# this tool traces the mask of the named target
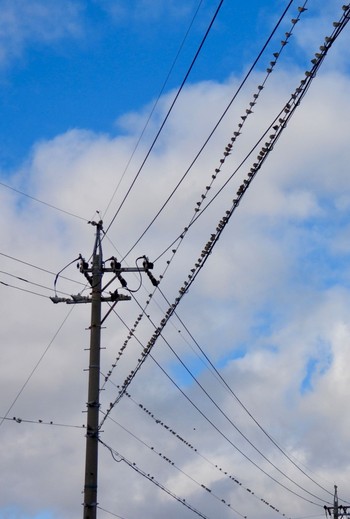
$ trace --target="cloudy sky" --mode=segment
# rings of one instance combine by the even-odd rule
[[[350,46],[349,27],[337,33],[347,7],[339,0],[246,2],[203,0],[59,0],[0,0],[0,93],[1,300],[0,519],[69,519],[82,515],[90,305],[53,305],[55,275],[71,262],[56,282],[57,295],[90,294],[74,260],[81,254],[89,261],[93,249],[95,228],[87,221],[103,218],[106,234],[103,241],[104,260],[114,256],[129,268],[144,254],[154,263],[153,275],[162,281],[156,291],[146,275],[125,274],[132,301],[119,303],[103,324],[101,362],[101,419],[118,395],[118,388],[136,365],[152,334],[193,274],[198,273],[125,394],[104,421],[101,434],[99,473],[98,518],[219,518],[323,517],[323,506],[332,504],[335,483],[344,502],[349,500],[350,445],[348,407],[350,345],[350,227],[349,132]],[[223,217],[229,218],[204,266],[198,271],[198,259]],[[328,48],[316,75],[309,75],[316,54]],[[241,185],[252,178],[237,208],[231,211]],[[311,82],[300,104],[290,95]],[[116,280],[106,291],[121,288]]]

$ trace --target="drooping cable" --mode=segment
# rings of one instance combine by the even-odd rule
[[[316,481],[299,466],[280,446],[271,436],[266,430],[253,415],[242,401],[233,390],[226,380],[212,362],[198,342],[188,328],[184,322],[180,317],[176,311],[175,315],[190,337],[201,353],[229,392],[263,433],[272,443],[288,460],[292,465],[296,468],[305,476],[317,486],[328,494],[333,495],[331,492]],[[169,302],[161,289],[159,288],[160,293],[162,294],[165,300],[169,303]]]
[[[89,220],[86,218],[84,218],[80,216],[51,204],[37,198],[28,194],[0,181],[0,185],[4,187],[30,199],[36,202],[46,206],[50,208],[65,214],[84,221],[86,222]]]
[[[237,192],[237,198],[233,199],[233,204],[224,217],[220,220],[215,233],[211,235],[211,238],[202,251],[200,258],[189,276],[189,280],[185,284],[179,291],[180,295],[170,307],[145,348],[144,348],[135,370],[127,377],[118,396],[113,405],[117,403],[122,396],[149,354],[156,341],[169,319],[173,314],[179,302],[203,267],[234,211],[238,206],[242,198],[246,192],[252,181],[270,153],[285,127],[306,93],[316,73],[332,44],[348,22],[347,10],[344,9],[344,13],[339,22],[333,24],[335,28],[331,37],[326,38],[325,45],[320,46],[321,53],[316,53],[316,59],[312,61],[313,65],[312,69],[305,73],[306,79],[302,80],[289,101],[285,106],[283,116],[278,119],[273,127],[274,133],[269,136],[269,140],[261,150],[257,158],[257,162],[253,164],[247,178]]]
[[[173,498],[184,506],[203,519],[207,519],[209,518],[193,506],[189,504],[186,500],[180,497],[176,494],[170,490],[152,476],[148,474],[138,467],[136,463],[132,462],[115,450],[105,443],[99,438],[99,442],[108,450],[109,450],[114,460],[118,462],[122,461],[144,478],[148,480],[159,488],[164,492]],[[245,519],[247,519],[246,516],[241,516]],[[115,459],[116,455],[119,459]]]
[[[48,287],[44,285],[37,283],[34,282],[20,276],[17,276],[8,272],[0,270],[0,273],[3,274],[7,275],[18,280],[46,290],[48,290],[52,292],[52,287]],[[71,295],[67,293],[60,291],[55,291],[58,293],[65,295]]]
[[[38,296],[44,298],[49,299],[49,296],[47,296],[43,294],[19,287],[16,286],[5,282],[4,281],[0,281],[0,284],[7,287],[23,292]]]
[[[321,507],[321,505],[299,494],[279,481],[261,467],[230,440],[230,438],[222,432],[220,428],[199,408],[160,364],[150,352],[148,355],[161,371],[190,404],[214,429],[225,440],[257,469],[285,490],[308,503]],[[122,396],[127,393],[123,385],[121,389],[118,384],[119,394],[117,398],[114,402],[111,402],[109,407],[103,415],[103,417],[100,422],[99,428],[100,430],[107,418],[109,418],[111,412]],[[121,322],[128,328],[128,326],[119,314],[114,309],[114,312]],[[144,351],[145,347],[134,333],[135,338]]]
[[[20,259],[10,255],[0,252],[0,255],[7,258],[25,265],[35,269],[49,274],[55,276],[57,275],[57,272],[53,272],[33,264]],[[61,279],[64,279],[73,283],[75,283],[80,285],[85,286],[82,282],[75,280],[62,276],[61,275]]]
[[[8,416],[10,412],[21,395],[31,379],[38,368],[40,364],[49,350],[57,336],[70,316],[74,308],[73,304],[72,307],[67,314],[60,325],[41,355],[23,384],[19,390],[16,396],[7,410],[4,416],[0,421],[0,428]]]
[[[130,249],[128,250],[123,259],[125,259],[141,240],[162,212],[195,164],[213,136],[242,89],[249,78],[267,47],[277,30],[287,13],[294,0],[290,0],[288,4],[259,53],[251,66],[224,111],[199,150],[192,161],[179,181],[173,189],[161,207],[148,225]],[[272,68],[268,74],[268,75],[272,72]],[[287,34],[291,34],[291,30],[290,32]]]
[[[295,481],[283,471],[263,453],[231,419],[228,415],[214,399],[184,362],[179,355],[171,345],[165,338],[163,334],[160,335],[168,348],[172,353],[191,378],[214,406],[218,411],[248,444],[270,465],[279,473],[296,486],[314,498],[315,498],[324,503],[329,503],[329,502],[309,491]],[[156,326],[150,316],[147,316],[151,324],[156,328]]]
[[[117,514],[107,510],[99,505],[97,505],[96,508],[114,517],[117,517],[119,519],[126,519],[126,518]]]
[[[79,425],[65,424],[56,422],[52,420],[53,421],[46,421],[41,419],[35,420],[23,419],[25,418],[17,417],[15,416],[11,418],[9,417],[4,417],[0,416],[0,420],[3,420],[19,424],[24,423],[26,423],[38,425],[46,425],[67,428],[71,428],[84,429],[85,425],[84,424],[80,426]]]
[[[194,451],[193,452],[204,460],[213,467],[215,467],[221,475],[223,474],[230,480],[242,487],[242,483],[234,476],[233,476],[213,462],[209,460],[192,445],[183,438],[170,427],[161,420],[156,418],[152,412],[147,409],[142,404],[138,404],[128,393],[126,395],[148,416],[157,424],[159,424],[167,430],[172,437],[178,439]],[[135,434],[118,422],[109,415],[108,419],[117,425],[142,444],[160,456],[166,461],[182,472],[184,472],[173,463],[170,459],[158,452]],[[247,491],[247,492],[261,503],[265,504],[278,513],[283,517],[288,517],[276,507],[263,498],[261,498],[253,491],[243,486],[243,489]],[[217,496],[215,497],[237,513],[240,513],[233,509],[231,504]],[[196,482],[198,484],[203,488],[207,488],[206,486]],[[212,490],[210,495],[213,495]],[[191,476],[189,476],[192,480]]]
[[[198,57],[213,25],[222,6],[224,0],[220,0],[218,7],[217,7],[208,27],[204,36],[198,48],[187,72],[178,90],[156,135],[148,151],[127,191],[120,204],[117,210],[105,231],[106,234],[114,222],[125,202],[137,180],[160,135],[170,115],[177,100],[180,95]]]
[[[167,84],[175,66],[183,48],[189,34],[203,2],[203,0],[200,0],[194,13],[188,28],[184,36],[182,41],[164,81],[159,93],[155,101],[144,125],[140,135],[133,149],[130,157],[124,169],[120,179],[116,187],[104,212],[102,220],[104,220],[106,214],[114,198],[125,175],[136,152],[147,128],[158,104]]]
[[[151,446],[145,441],[118,422],[109,416],[109,420],[111,421],[131,436],[149,450],[171,466],[199,487],[210,493],[208,494],[226,507],[232,512],[244,517],[245,516],[233,508],[231,504],[223,498],[217,495],[212,489],[201,483],[196,479],[187,473],[182,469],[172,460],[164,454],[158,451],[152,446]]]

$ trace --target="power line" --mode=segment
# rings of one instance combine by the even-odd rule
[[[108,514],[118,518],[119,519],[125,519],[125,517],[123,517],[117,514],[111,512],[105,509],[98,505],[97,504],[97,509],[98,509]]]
[[[173,196],[188,174],[202,153],[224,118],[234,102],[256,66],[271,40],[285,16],[294,0],[290,0],[290,1],[261,50],[246,74],[240,85],[233,96],[222,114],[207,138],[202,146],[190,164],[181,178],[156,214],[146,228],[141,234],[137,240],[124,256],[124,260],[141,240],[162,212]],[[271,73],[283,49],[284,45],[283,45],[275,57],[274,64],[269,66],[271,69],[267,72],[267,76],[264,81],[264,84]],[[292,33],[293,27],[288,33],[287,40]],[[220,171],[222,163],[216,170],[216,174]],[[256,100],[259,95],[260,91],[258,91],[257,97],[253,98],[255,99],[254,104],[256,103]],[[296,19],[299,19],[300,11]],[[239,124],[241,129],[243,124]],[[305,5],[308,0],[306,0],[304,4]],[[206,189],[208,191],[211,186]]]
[[[180,497],[162,484],[149,474],[148,474],[138,467],[135,463],[130,461],[114,449],[109,446],[100,439],[99,440],[100,443],[109,450],[113,458],[117,463],[122,461],[144,478],[148,480],[159,488],[164,492],[176,500],[184,506],[203,519],[207,519],[209,518],[193,506],[189,504],[186,500]],[[115,456],[121,459],[116,460]],[[247,519],[246,516],[241,516],[245,519]]]
[[[49,296],[44,295],[33,291],[18,287],[8,283],[4,282],[5,281],[0,281],[0,284],[7,287],[12,288],[17,290],[44,298],[49,299]]]
[[[332,496],[332,493],[321,485],[316,481],[309,475],[294,461],[291,458],[278,444],[258,421],[248,409],[237,395],[232,389],[225,379],[217,369],[206,354],[203,349],[180,317],[176,311],[175,314],[179,321],[191,338],[201,353],[214,371],[217,376],[222,382],[224,386],[235,399],[253,421],[263,433],[272,443],[292,464],[294,466],[311,481],[321,489]],[[161,293],[168,304],[169,302],[159,287],[160,294]]]
[[[323,506],[310,500],[299,494],[279,481],[267,472],[236,446],[215,424],[212,420],[206,416],[206,415],[191,399],[180,387],[149,351],[147,356],[149,356],[158,367],[176,388],[196,410],[226,441],[259,470],[277,484],[292,494],[301,499],[317,506],[321,507]],[[129,385],[131,379],[129,375],[121,388],[117,397],[114,401],[110,403],[110,406],[104,414],[104,418],[100,421],[99,430],[109,417],[112,410],[126,392],[125,386]],[[139,339],[134,334],[136,340],[140,344],[144,351],[146,349]],[[124,325],[127,326],[121,317],[114,311],[114,312]],[[133,370],[133,374],[135,374],[135,370]],[[127,380],[128,384],[125,384]],[[121,386],[117,386],[118,389]],[[165,340],[163,336],[161,337]]]
[[[31,420],[18,417],[15,416],[11,418],[6,416],[7,417],[1,417],[0,415],[0,420],[7,421],[19,424],[24,423],[28,423],[38,425],[54,426],[58,427],[71,428],[84,429],[85,425],[84,424],[80,426],[77,425],[67,424],[58,423],[53,421],[45,421],[40,419],[36,420]]]
[[[317,499],[325,503],[330,503],[327,501],[307,490],[292,479],[286,473],[280,469],[257,447],[230,418],[223,410],[217,402],[212,398],[208,392],[193,373],[186,365],[175,350],[162,334],[161,336],[164,342],[192,379],[206,396],[215,407],[244,439],[245,439],[252,448],[262,456],[264,460],[274,468],[282,475],[291,482],[308,494]],[[155,324],[149,316],[148,318],[152,325],[156,328]],[[236,447],[242,455],[244,453]],[[257,423],[259,422],[253,420]],[[269,437],[270,441],[272,439]],[[251,418],[253,418],[251,414]]]
[[[215,463],[211,461],[198,451],[198,449],[188,442],[169,426],[160,419],[155,417],[154,414],[141,404],[136,402],[128,392],[126,396],[140,409],[157,424],[162,426],[174,438],[180,441],[189,448],[196,454],[217,470],[222,475],[223,473],[226,477],[240,486],[249,493],[249,495],[257,499],[264,504],[268,506],[284,517],[286,517],[286,514],[282,513],[279,509],[271,504],[266,500],[257,496],[255,492],[243,486],[241,482],[234,476],[230,474]],[[155,450],[137,436],[115,420],[110,415],[108,418],[137,440],[153,451]]]
[[[31,371],[29,375],[21,387],[16,396],[7,410],[4,416],[0,420],[0,428],[15,404],[21,395],[41,363],[54,341],[66,322],[73,310],[74,306],[73,305],[60,325],[49,343],[39,358],[39,359]],[[47,296],[42,296],[45,297]]]
[[[46,206],[50,208],[65,214],[84,221],[87,223],[88,219],[82,217],[51,204],[37,198],[6,184],[4,182],[0,182],[0,185],[19,194],[28,198],[36,202]]]
[[[2,252],[0,252],[0,255],[7,258],[25,265],[35,269],[49,274],[55,276],[57,275],[57,272],[53,272],[47,269],[38,266],[28,262]],[[62,276],[60,276],[61,278],[80,285],[85,286],[85,284],[81,282]]]
[[[0,273],[7,275],[16,279],[23,282],[30,284],[34,286],[48,290],[52,292],[52,287],[47,287],[44,285],[36,283],[32,281],[30,281],[22,277],[0,270]],[[58,291],[56,292],[62,294],[66,295],[70,295],[68,293],[60,291]]]
[[[143,440],[133,433],[128,429],[113,419],[109,416],[108,418],[117,425],[139,442],[163,460],[165,461],[190,480],[198,486],[208,492],[209,492],[212,497],[227,507],[231,511],[245,518],[245,516],[233,508],[231,504],[224,499],[215,494],[212,489],[209,488],[205,485],[199,482],[176,465],[176,463],[166,456],[152,447]]]
[[[180,94],[186,82],[202,48],[206,40],[218,14],[220,10],[224,0],[220,0],[219,4],[214,14],[203,38],[197,50],[188,70],[185,75],[185,76],[165,117],[146,155],[133,180],[124,197],[106,230],[105,233],[107,233],[114,222],[125,202],[140,174],[157,141],[159,136],[165,125]]]
[[[166,77],[161,88],[156,100],[153,105],[144,126],[138,139],[136,143],[129,159],[126,165],[119,181],[112,195],[103,215],[103,220],[115,196],[124,177],[135,154],[146,130],[148,126],[154,112],[164,91],[173,70],[186,41],[195,20],[198,14],[200,8],[204,0],[200,0],[195,11],[189,26],[182,41]]]
[[[188,277],[189,281],[186,281],[179,291],[179,296],[169,308],[164,317],[144,349],[136,367],[125,380],[117,398],[116,398],[106,416],[123,395],[150,352],[169,319],[174,313],[182,297],[186,293],[196,277],[204,265],[232,215],[234,211],[238,206],[242,198],[280,136],[310,86],[313,79],[316,73],[332,44],[348,22],[348,18],[345,11],[339,22],[334,23],[335,29],[331,37],[326,38],[325,44],[320,47],[321,53],[316,54],[316,58],[313,61],[313,66],[310,71],[306,71],[305,76],[307,78],[302,80],[289,101],[285,106],[282,117],[280,116],[273,127],[274,133],[269,136],[269,139],[262,148],[257,158],[257,162],[253,164],[248,176],[240,187],[230,209],[226,211],[226,215],[220,220],[215,232],[205,246],[192,272]],[[105,417],[99,426],[104,422]]]

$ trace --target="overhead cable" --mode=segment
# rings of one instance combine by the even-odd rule
[[[156,220],[171,199],[186,177],[206,147],[234,102],[256,66],[271,40],[284,18],[294,0],[290,0],[288,4],[256,58],[251,66],[222,114],[207,138],[179,181],[161,207],[146,228],[141,234],[137,240],[124,256],[124,260],[141,240]],[[277,60],[283,49],[283,45],[275,58],[273,67],[270,65],[271,70],[267,72],[267,75],[264,81],[265,82],[271,73]],[[218,168],[217,174],[220,170],[222,165],[225,160],[225,154]],[[293,28],[294,24],[288,33],[288,40],[292,32]],[[301,13],[301,11],[297,16],[298,19]],[[304,4],[305,5],[308,0],[306,0]],[[209,186],[208,191],[211,186]]]
[[[89,220],[86,218],[84,218],[73,213],[65,210],[56,206],[39,199],[15,188],[4,183],[5,182],[0,182],[0,185],[19,194],[28,198],[34,201],[44,205],[50,208],[65,214],[84,221],[86,222]]]
[[[224,439],[236,450],[261,472],[285,490],[306,502],[322,507],[323,506],[302,496],[279,481],[261,467],[235,445],[221,430],[191,399],[181,388],[176,382],[155,358],[150,352],[148,355],[151,359],[169,380],[191,405],[218,433]],[[114,402],[111,402],[108,409],[104,412],[98,428],[101,429],[106,420],[110,415],[114,408],[120,400],[122,396],[126,395],[126,391],[123,384],[121,388],[118,384],[116,389],[119,389],[118,395]],[[114,312],[122,323],[127,327],[125,322],[118,313],[114,309]],[[134,336],[136,340],[144,350],[144,346],[135,334]]]
[[[74,304],[71,308],[46,347],[41,355],[23,384],[19,390],[16,396],[7,410],[4,416],[0,420],[0,427],[8,416],[13,407],[21,395],[41,363],[56,338],[74,309]]]
[[[130,157],[124,169],[120,179],[116,187],[104,212],[102,219],[104,219],[107,212],[114,198],[125,175],[136,152],[146,130],[162,95],[168,82],[177,61],[186,41],[195,20],[198,14],[200,8],[204,0],[200,0],[194,13],[192,19],[178,50],[157,97],[155,101],[144,125],[140,135],[133,149]]]
[[[201,50],[208,36],[211,29],[222,6],[224,0],[220,0],[218,7],[217,7],[208,27],[204,36],[197,50],[188,70],[185,75],[185,76],[165,117],[150,147],[133,180],[121,202],[117,210],[108,226],[105,231],[106,234],[114,222],[125,202],[137,180],[144,166],[156,143],[160,134],[164,127],[181,92],[189,76]]]
[[[203,519],[207,519],[209,518],[193,506],[189,504],[186,500],[180,497],[162,484],[149,474],[148,474],[138,467],[135,463],[130,461],[114,449],[109,446],[100,439],[99,440],[100,443],[109,450],[113,458],[117,462],[123,462],[143,477],[148,480],[159,488],[164,492],[176,500],[184,506]],[[241,516],[245,519],[247,519],[246,516]],[[116,459],[117,456],[120,459]]]

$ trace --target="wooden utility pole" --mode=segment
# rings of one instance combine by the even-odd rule
[[[99,411],[100,404],[99,400],[100,388],[100,353],[101,331],[101,296],[103,269],[101,239],[100,235],[102,228],[102,222],[96,223],[96,238],[93,252],[92,265],[91,319],[90,334],[89,367],[88,399],[87,404],[86,454],[85,461],[84,508],[83,519],[96,519],[97,501],[98,465]]]
[[[132,299],[129,295],[119,294],[117,289],[106,296],[102,294],[116,279],[121,284],[121,288],[127,289],[127,283],[121,274],[125,272],[145,272],[154,286],[159,284],[150,271],[153,267],[146,256],[139,258],[143,260],[142,267],[122,267],[115,257],[111,257],[110,267],[106,267],[102,255],[101,235],[103,228],[103,222],[88,222],[96,228],[96,234],[91,265],[80,255],[78,267],[87,280],[91,288],[91,296],[73,295],[69,298],[61,298],[56,295],[50,298],[55,303],[64,302],[68,304],[91,303],[91,320],[90,331],[88,396],[87,409],[86,445],[83,519],[96,519],[97,511],[98,463],[99,432],[100,382],[101,325],[118,302]],[[111,302],[110,309],[101,321],[101,302]],[[103,275],[107,272],[113,274],[113,278],[103,287],[102,283]]]

